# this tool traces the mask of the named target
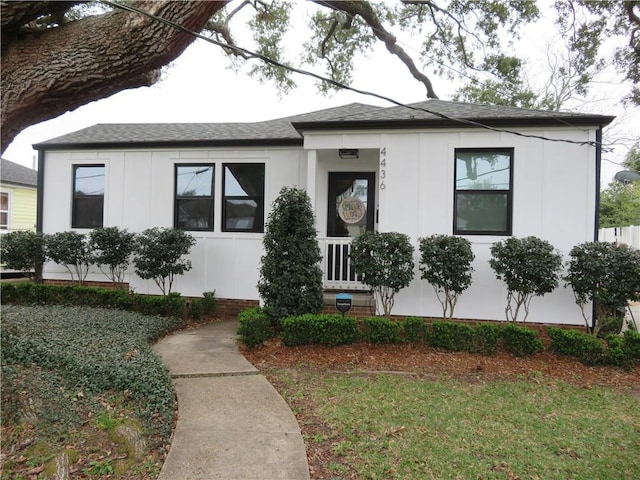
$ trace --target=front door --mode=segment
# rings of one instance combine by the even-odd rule
[[[375,172],[330,172],[328,187],[328,208],[327,237],[355,237],[364,232],[374,230],[375,212]]]

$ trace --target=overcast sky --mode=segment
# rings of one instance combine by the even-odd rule
[[[346,91],[338,92],[329,97],[318,94],[311,78],[297,75],[293,78],[300,86],[282,98],[271,84],[261,84],[244,73],[236,73],[226,67],[229,62],[217,46],[198,40],[178,59],[166,69],[160,82],[153,86],[124,91],[105,99],[91,103],[57,118],[28,128],[18,135],[2,157],[27,166],[33,166],[36,152],[31,148],[32,144],[65,134],[98,123],[205,122],[247,122],[265,120],[357,102],[385,106],[393,106],[376,98]],[[386,51],[383,45],[378,45],[370,58],[361,57],[355,66],[353,87],[388,97],[403,103],[410,103],[424,100],[426,96],[424,87],[412,78],[405,66]],[[619,116],[614,128],[605,130],[605,142],[615,141],[615,151],[603,154],[603,180],[606,184],[621,167],[610,162],[621,162],[640,129],[640,108],[624,108],[618,100],[624,93],[623,87],[605,84],[589,103],[571,105],[571,110]],[[455,89],[454,83],[433,76],[435,90],[442,99],[450,99]],[[537,26],[522,40],[528,47],[542,51],[546,46],[534,44],[545,39]],[[418,61],[419,40],[403,39],[402,46]]]

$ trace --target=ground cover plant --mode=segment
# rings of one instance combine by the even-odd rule
[[[164,450],[170,439],[175,408],[174,393],[169,373],[151,348],[151,342],[181,324],[177,318],[145,316],[131,312],[80,307],[2,305],[2,426],[4,463],[3,474],[15,473],[15,478],[35,472],[50,475],[51,461],[61,454],[68,454],[72,470],[78,475],[85,471],[110,471],[121,478],[155,478]],[[143,452],[133,452],[131,445],[137,442],[120,441],[133,436],[140,439],[145,448]]]
[[[325,346],[284,347],[279,340],[271,339],[261,348],[242,350],[246,357],[264,373],[292,407],[304,435],[312,479],[341,478],[383,478],[406,479],[420,478],[549,479],[604,479],[637,478],[640,474],[637,451],[640,440],[640,372],[608,366],[587,367],[572,357],[559,356],[547,351],[522,359],[503,351],[491,356],[460,352],[446,352],[415,344],[372,345],[362,343],[330,348]]]

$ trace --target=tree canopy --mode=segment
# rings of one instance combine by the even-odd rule
[[[257,57],[262,60],[250,63],[250,74],[264,81],[273,81],[285,91],[296,85],[288,66],[321,68],[334,83],[320,81],[319,88],[323,91],[351,82],[354,59],[371,51],[379,41],[406,66],[408,74],[424,85],[426,97],[436,97],[432,79],[439,77],[463,80],[465,84],[458,93],[459,99],[531,107],[558,108],[567,94],[585,94],[596,73],[610,59],[629,89],[626,100],[640,105],[640,1],[618,1],[556,0],[556,21],[566,45],[567,59],[554,67],[555,83],[542,93],[531,86],[526,76],[527,64],[513,47],[524,27],[542,18],[538,3],[526,0],[436,0],[384,2],[314,0],[305,41],[295,53],[302,56],[293,62],[284,35],[291,29],[292,12],[297,4],[284,0],[206,1],[135,0],[127,2],[33,1],[2,2],[0,13],[2,32],[2,152],[22,129],[126,89],[152,85],[160,78],[160,69],[178,57],[196,37],[188,32],[198,32],[218,43],[237,65]],[[245,49],[237,49],[234,32],[250,27],[254,42]],[[409,52],[398,39],[400,34],[421,40],[421,50]]]
[[[599,210],[600,228],[640,225],[640,179],[629,183],[624,183],[616,181],[610,183],[601,193]],[[640,173],[640,143],[636,143],[629,151],[622,165],[628,169]]]

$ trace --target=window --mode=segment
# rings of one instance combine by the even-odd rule
[[[214,206],[214,164],[177,164],[175,168],[175,210],[174,227],[186,230],[213,230]]]
[[[511,215],[512,209],[512,174],[513,149],[455,149],[455,163],[454,234],[462,234],[510,235],[512,227]]]
[[[73,169],[74,186],[72,210],[72,228],[95,228],[103,226],[104,195],[105,185],[105,165],[76,165]]]
[[[243,164],[225,164],[223,183],[224,187],[223,200],[223,231],[244,232],[264,232],[264,198],[265,168],[264,164]]]
[[[9,192],[0,192],[0,230],[9,230],[9,204],[10,200],[9,196]]]

